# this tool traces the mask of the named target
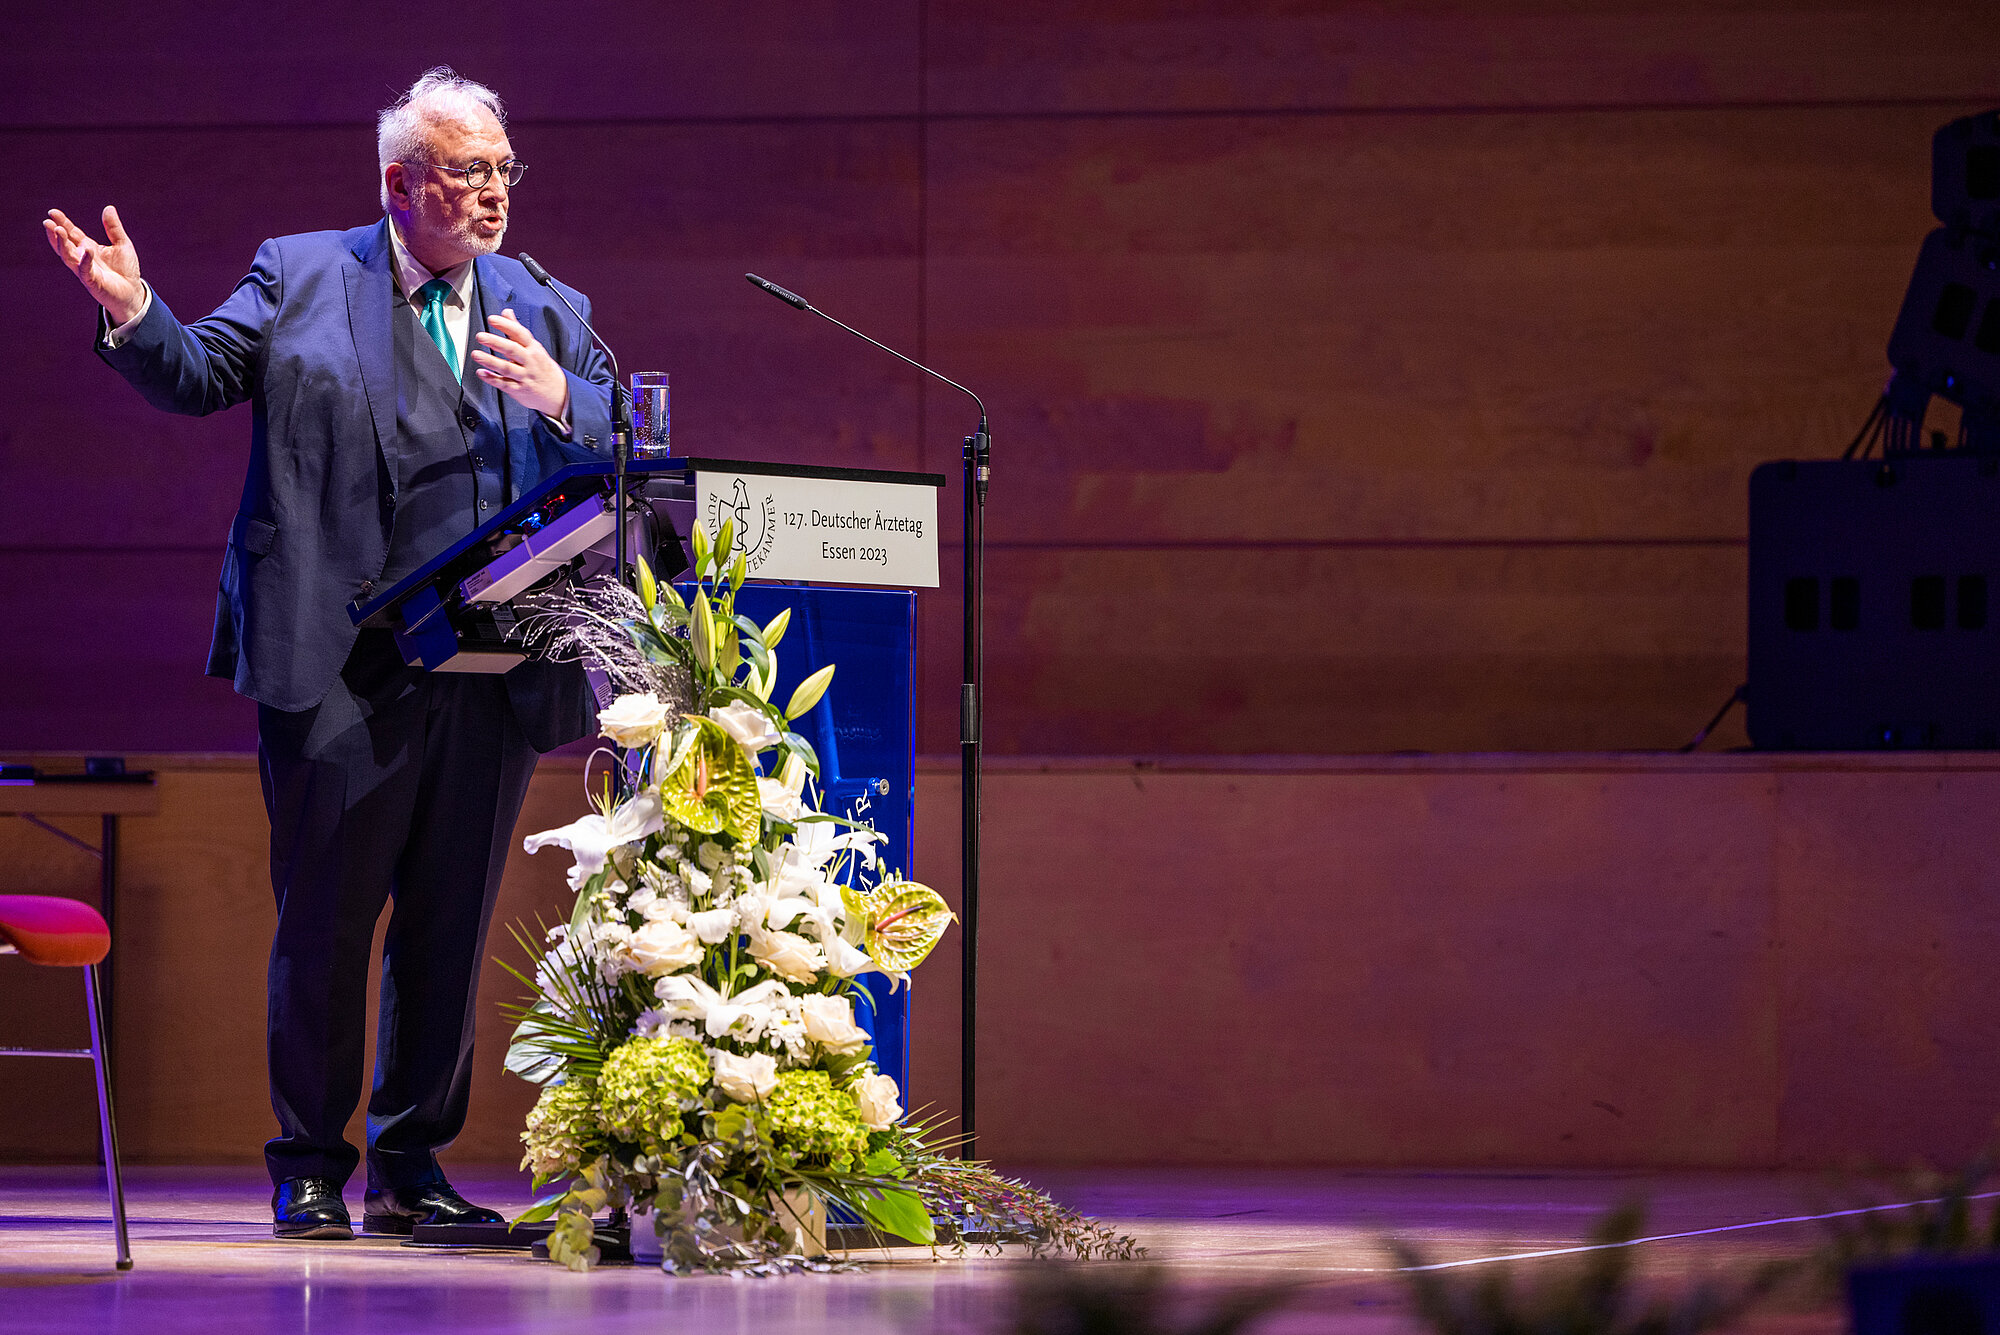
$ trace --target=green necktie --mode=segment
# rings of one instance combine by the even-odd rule
[[[447,296],[453,289],[444,279],[433,279],[419,288],[416,294],[423,302],[419,318],[422,325],[450,367],[456,371],[459,363],[454,343],[445,320],[444,305]]]

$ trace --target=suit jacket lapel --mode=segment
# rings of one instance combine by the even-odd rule
[[[520,496],[523,490],[540,478],[533,452],[533,413],[496,389],[494,393],[499,405],[500,419],[509,455],[508,487],[510,504]],[[474,260],[474,272],[485,319],[489,321],[506,309],[517,305],[517,294],[513,285],[485,255]],[[479,347],[475,337],[483,330],[475,327],[468,330],[468,342],[473,349]],[[476,364],[471,363],[468,350],[467,376],[476,376]],[[522,323],[533,325],[525,317]],[[524,313],[517,309],[517,318]]]
[[[396,412],[392,311],[393,298],[392,259],[387,230],[390,222],[385,218],[355,249],[355,259],[343,266],[349,320],[362,382],[379,449],[387,456],[389,441],[393,438]]]

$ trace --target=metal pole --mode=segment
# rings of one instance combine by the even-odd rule
[[[117,1268],[122,1271],[132,1268],[110,1081],[104,1009],[100,1002],[97,966],[85,966],[84,972],[99,1109],[101,1143],[116,1240]]]
[[[978,432],[964,440],[964,680],[961,693],[962,951],[962,1036],[961,1105],[962,1157],[975,1156],[976,1122],[977,971],[983,729],[983,514],[990,469],[990,438],[983,414]]]
[[[112,812],[101,815],[100,848],[100,911],[115,944],[115,903],[119,846],[118,816]],[[110,954],[100,966],[102,998],[106,1017],[106,1060],[109,1060],[109,1040],[115,1028],[115,992]]]

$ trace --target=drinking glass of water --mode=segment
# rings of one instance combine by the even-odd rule
[[[671,453],[670,434],[669,379],[666,372],[638,372],[631,376],[634,425],[633,456],[642,459],[666,458]]]

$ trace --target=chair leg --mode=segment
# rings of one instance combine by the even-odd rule
[[[107,1184],[116,1237],[117,1268],[122,1271],[132,1268],[118,1148],[107,1067],[107,1047],[95,966],[86,966],[84,970],[91,1035],[91,1048],[96,1080],[101,1137]]]

